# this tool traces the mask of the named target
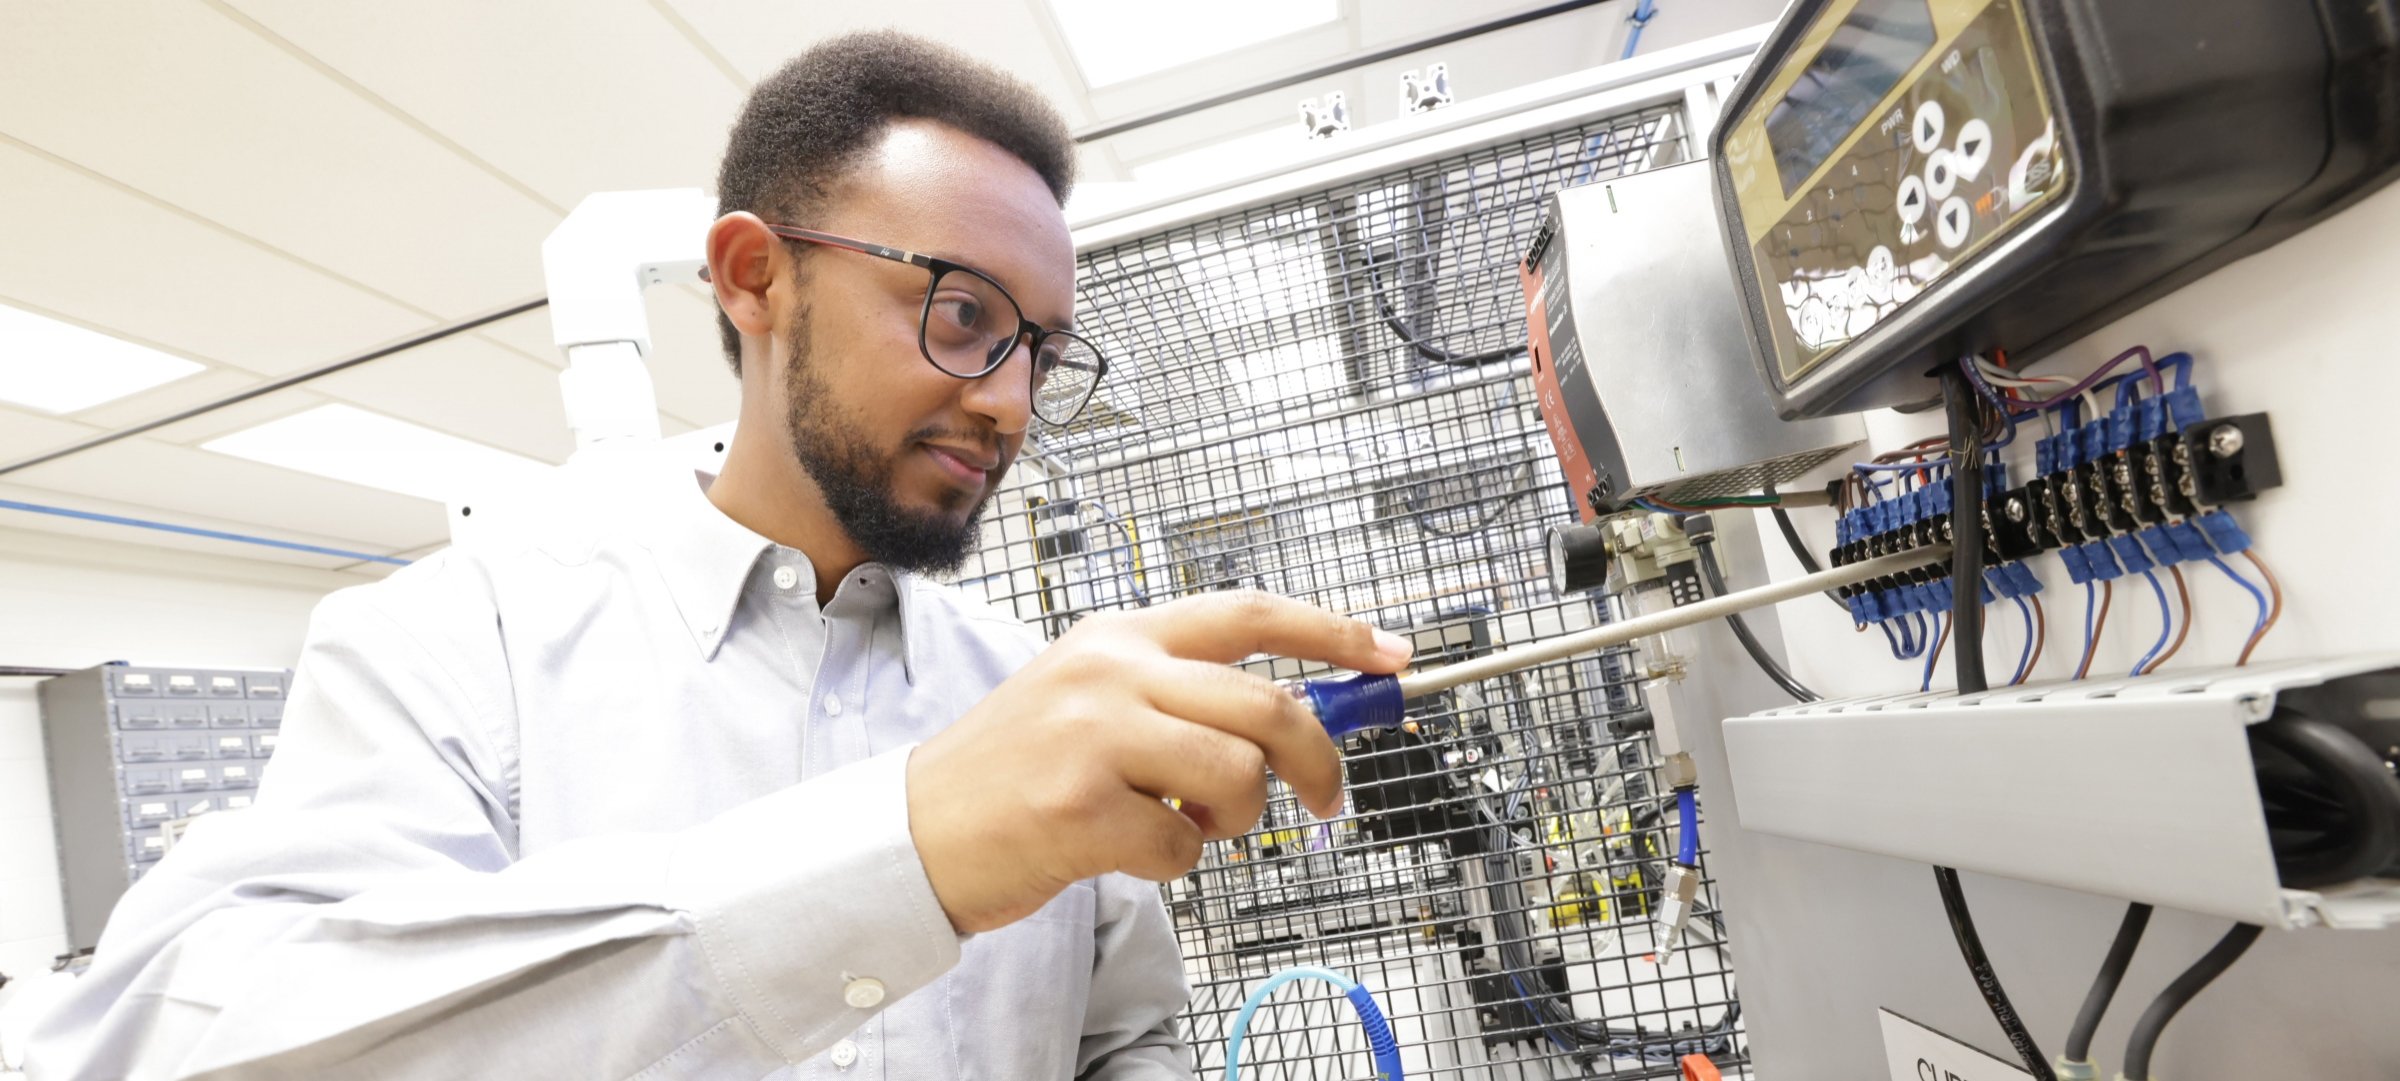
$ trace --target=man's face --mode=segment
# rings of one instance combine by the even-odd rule
[[[918,345],[919,321],[931,275],[922,268],[837,249],[806,250],[778,324],[772,372],[794,454],[840,524],[867,559],[903,569],[938,572],[956,568],[976,548],[978,518],[1019,450],[1031,417],[1030,358],[1021,346],[989,376],[965,381],[929,364]],[[895,123],[876,152],[826,200],[823,220],[789,223],[954,261],[980,270],[1003,284],[1029,319],[1048,327],[1065,326],[1071,318],[1074,260],[1063,216],[1038,175],[1003,149],[926,121]]]

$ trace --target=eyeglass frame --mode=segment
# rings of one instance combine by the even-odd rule
[[[1026,318],[1022,304],[995,278],[973,267],[941,258],[829,233],[774,223],[762,223],[776,237],[855,252],[926,269],[930,274],[926,298],[919,315],[918,338],[921,356],[939,372],[963,380],[981,379],[1002,367],[1020,342],[1028,342],[1029,360],[1038,367],[1041,347],[1046,338],[1061,337],[1085,345],[1097,362],[1092,385],[1075,411],[1059,421],[1041,417],[1044,422],[1061,428],[1083,414],[1109,369],[1109,360],[1096,344],[1074,331],[1046,328]],[[1019,327],[1004,349],[999,349],[982,370],[963,375],[948,368],[932,356],[927,335],[935,289],[943,277],[954,272],[965,273],[988,283],[1019,312]]]

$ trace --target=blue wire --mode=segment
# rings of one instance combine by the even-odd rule
[[[1683,787],[1675,791],[1679,822],[1678,851],[1676,861],[1686,867],[1697,867],[1699,855],[1699,838],[1697,830],[1698,811],[1695,788]]]
[[[2163,652],[2169,641],[2173,623],[2172,613],[2163,586],[2153,570],[2145,570],[2141,572],[2153,589],[2161,610],[2162,626],[2158,640],[2135,664],[2129,675],[2139,676],[2159,654]]]
[[[2024,644],[2022,648],[2019,664],[2011,681],[2011,685],[2021,684],[2028,677],[2032,661],[2035,632],[2032,610],[2023,596],[2012,597],[2019,609],[2024,623]]]
[[[1226,1052],[1225,1081],[1240,1081],[1240,1051],[1252,1016],[1274,990],[1287,983],[1302,979],[1318,980],[1334,985],[1350,1000],[1367,1034],[1379,1081],[1403,1081],[1403,1070],[1396,1043],[1385,1017],[1370,992],[1351,978],[1329,969],[1312,966],[1298,966],[1275,973],[1254,990],[1237,1013],[1230,1031]]]
[[[1929,622],[1925,613],[1913,613],[1915,633],[1909,655],[1910,659],[1922,656],[1934,640],[1939,627],[1938,620]]]
[[[1633,25],[1623,53],[1620,59],[1629,59],[1634,56],[1639,44],[1643,30],[1655,13],[1655,0],[1639,0],[1635,10],[1631,13],[1628,19]]]
[[[1892,621],[1886,620],[1878,623],[1886,637],[1894,659],[1899,660],[1907,659],[1900,641],[1895,634]]]
[[[1921,682],[1921,692],[1929,692],[1939,653],[1930,643],[1939,639],[1939,632],[1944,623],[1943,617],[1937,613],[1933,618],[1934,633],[1927,646],[1923,678]]]
[[[158,531],[399,566],[407,566],[411,561],[394,557],[175,524],[151,520],[112,515],[39,504],[0,499],[0,508],[38,513],[68,518]]]
[[[2251,636],[2255,637],[2265,625],[2270,611],[2270,603],[2265,593],[2244,578],[2218,556],[2211,553],[2207,560],[2238,585],[2251,594],[2258,607],[2258,614]]]

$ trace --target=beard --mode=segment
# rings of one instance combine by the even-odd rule
[[[958,570],[976,549],[980,536],[980,517],[997,489],[991,485],[977,495],[946,488],[938,509],[929,511],[906,506],[893,485],[899,455],[909,452],[919,441],[937,438],[989,447],[995,441],[988,435],[929,426],[910,432],[892,452],[878,452],[866,426],[840,409],[812,354],[806,309],[794,313],[787,336],[792,352],[787,368],[786,424],[798,462],[822,493],[835,518],[869,561],[914,574],[947,574]]]

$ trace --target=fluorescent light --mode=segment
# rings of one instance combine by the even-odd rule
[[[501,486],[532,482],[550,468],[538,461],[345,404],[326,404],[203,443],[204,449],[347,482],[443,502],[461,499]]]
[[[1050,0],[1056,20],[1090,86],[1098,87],[1121,82],[1329,22],[1339,18],[1338,0],[1189,0],[1173,3],[1136,3],[1125,0]]]
[[[203,370],[199,364],[110,336],[0,304],[0,399],[57,415],[75,412],[164,384]]]

